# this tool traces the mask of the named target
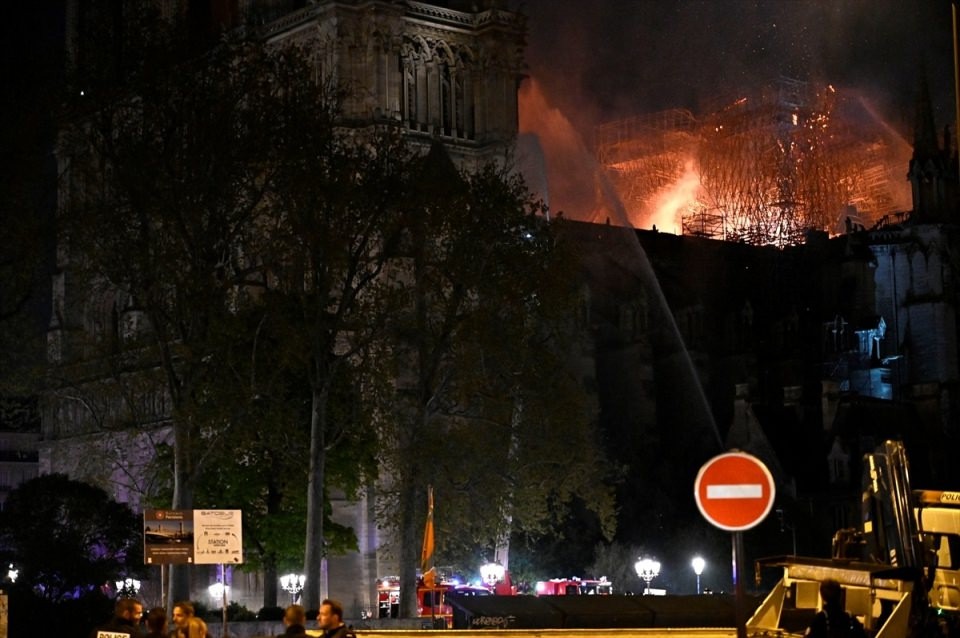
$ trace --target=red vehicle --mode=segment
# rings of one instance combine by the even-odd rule
[[[378,617],[383,618],[398,617],[399,611],[399,577],[385,577],[378,580],[377,585],[378,607]]]
[[[426,587],[420,580],[417,591],[417,606],[419,618],[443,618],[447,628],[452,628],[453,609],[446,599],[449,595],[463,595],[467,596],[490,595],[490,591],[486,588],[460,584],[455,582],[442,582],[434,587]],[[378,613],[380,618],[399,618],[399,577],[388,577],[378,580]]]
[[[582,579],[574,577],[567,579],[553,579],[546,581],[539,581],[536,585],[536,596],[569,595],[611,595],[613,590],[612,582],[603,577],[599,579]]]

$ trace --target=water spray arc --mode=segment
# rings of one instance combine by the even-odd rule
[[[683,424],[685,428],[698,425],[706,430],[699,439],[713,442],[712,453],[723,449],[722,438],[694,364],[652,265],[637,235],[621,199],[603,168],[565,117],[546,103],[535,82],[530,80],[521,91],[521,133],[537,135],[545,156],[551,160],[562,158],[563,167],[546,166],[547,174],[528,176],[528,182],[547,184],[563,193],[565,197],[550,196],[565,216],[594,222],[605,221],[603,235],[620,250],[613,250],[611,246],[599,249],[609,254],[616,252],[629,257],[629,263],[618,264],[636,279],[652,300],[651,325],[656,327],[659,356],[677,376],[684,389],[683,407],[693,424]],[[545,108],[548,112],[540,117]]]

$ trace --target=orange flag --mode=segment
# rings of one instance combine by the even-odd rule
[[[426,582],[428,579],[433,580],[433,570],[427,568],[432,557],[434,549],[434,537],[433,514],[434,505],[433,496],[433,489],[431,485],[428,488],[428,509],[421,555],[421,571],[424,577],[426,586],[432,586],[432,583]]]

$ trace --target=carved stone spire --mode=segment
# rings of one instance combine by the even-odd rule
[[[921,79],[914,133],[914,151],[909,167],[908,178],[912,184],[913,204],[912,221],[916,223],[953,223],[960,220],[958,210],[958,176],[955,164],[956,156],[952,157],[948,133],[944,135],[944,148],[940,147],[937,131],[934,120],[932,102],[925,72],[921,72]]]

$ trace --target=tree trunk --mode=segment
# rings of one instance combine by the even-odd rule
[[[399,560],[400,574],[400,591],[399,612],[401,618],[414,618],[418,616],[417,585],[418,587],[417,569],[422,539],[420,535],[422,529],[415,513],[419,509],[413,506],[417,502],[416,483],[412,476],[408,475],[403,478],[400,493]]]
[[[410,426],[400,432],[400,443],[401,456],[408,460],[402,463],[399,495],[400,521],[398,532],[399,549],[400,589],[399,612],[401,618],[413,618],[419,616],[417,593],[418,580],[416,575],[422,540],[420,522],[416,515],[420,469],[415,460],[420,431],[424,428],[430,391],[430,375],[427,370],[429,347],[427,343],[428,307],[426,292],[424,242],[425,230],[423,220],[419,218],[413,229],[415,248],[413,269],[414,273],[414,299],[416,330],[416,357],[414,363],[417,374],[415,401],[411,407],[411,414],[402,416],[410,418]]]
[[[305,551],[304,568],[305,580],[302,599],[303,605],[309,609],[318,608],[321,601],[321,568],[325,553],[324,530],[324,519],[325,456],[326,396],[325,389],[315,388],[312,395],[310,457],[307,503],[306,547]]]
[[[276,555],[273,551],[263,556],[264,587],[262,607],[274,607],[278,605],[278,579]],[[266,512],[268,516],[276,515],[280,512],[281,495],[272,476],[267,486]]]
[[[178,510],[187,510],[193,508],[192,471],[190,460],[188,425],[175,422],[173,426],[174,432],[174,467],[173,478],[174,482],[171,509]],[[179,601],[190,600],[190,575],[191,565],[181,565],[175,564],[170,566],[168,583],[167,604],[168,616],[172,611],[173,605]]]
[[[514,495],[511,487],[503,498],[501,515],[502,525],[498,530],[494,556],[494,561],[502,565],[505,571],[509,571],[509,559],[510,539],[512,532],[512,506]],[[519,431],[522,426],[523,403],[519,391],[515,389],[513,402],[514,406],[511,416],[510,440],[507,455],[506,467],[512,472],[516,465],[519,445]]]
[[[274,558],[271,556],[264,561],[264,566],[263,570],[264,576],[264,587],[262,605],[264,607],[273,607],[278,606],[278,577],[276,564]]]

